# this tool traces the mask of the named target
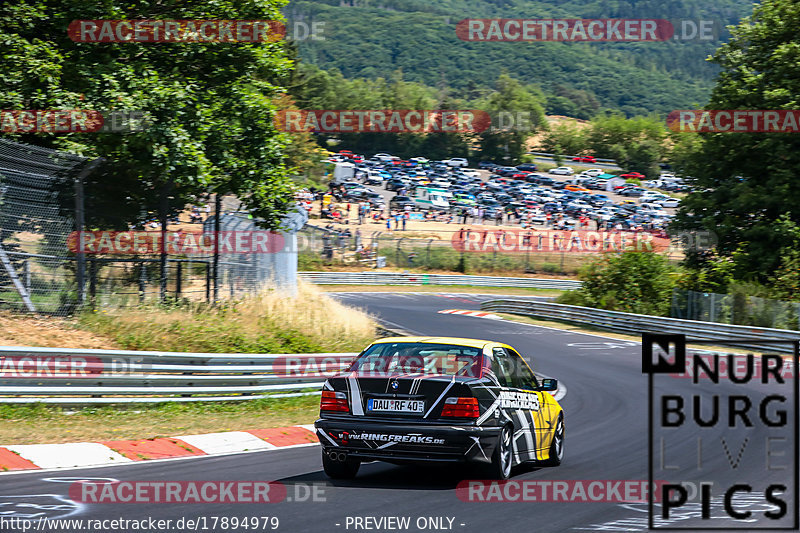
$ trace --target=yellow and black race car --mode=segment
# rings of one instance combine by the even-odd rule
[[[378,460],[399,464],[432,461],[477,463],[485,470],[484,475],[496,479],[507,479],[513,465],[529,462],[553,466],[561,464],[564,447],[564,413],[550,392],[558,390],[556,379],[538,380],[526,362],[510,345],[489,341],[457,338],[395,337],[377,340],[358,356],[347,371],[328,379],[323,387],[319,419],[314,423],[322,446],[322,458],[325,471],[331,478],[353,478],[362,462]]]

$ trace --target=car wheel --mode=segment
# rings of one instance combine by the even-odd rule
[[[491,462],[486,469],[486,477],[490,479],[501,480],[505,480],[510,477],[511,469],[513,448],[512,439],[512,431],[510,426],[506,426],[502,429],[498,439],[498,445],[496,446],[491,458]]]
[[[559,466],[562,462],[564,451],[564,441],[565,435],[563,414],[559,414],[556,426],[550,448],[549,459],[542,463],[546,466]]]
[[[323,449],[322,456],[322,461],[324,470],[327,476],[333,479],[353,479],[356,475],[360,467],[361,461],[357,459],[348,458],[344,461],[338,461],[331,459]]]

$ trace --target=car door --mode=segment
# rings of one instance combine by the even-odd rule
[[[514,382],[520,401],[525,407],[521,414],[530,421],[531,431],[534,441],[534,446],[530,451],[530,459],[541,459],[549,448],[552,431],[552,423],[549,411],[549,404],[543,396],[545,393],[540,391],[538,381],[531,369],[521,356],[513,349],[505,348],[514,370]]]
[[[500,383],[499,397],[500,401],[500,408],[511,421],[514,427],[513,436],[514,459],[516,463],[536,459],[536,435],[534,421],[528,414],[526,409],[527,405],[524,401],[525,393],[517,386],[519,382],[516,376],[517,371],[514,361],[504,347],[494,347],[493,352],[493,369]]]

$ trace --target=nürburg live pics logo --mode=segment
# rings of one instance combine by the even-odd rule
[[[660,479],[659,494],[649,496],[649,528],[657,530],[748,530],[798,530],[798,375],[798,341],[737,338],[709,341],[690,341],[691,346],[703,345],[704,349],[688,349],[685,336],[644,333],[642,341],[642,370],[648,376],[649,484]],[[691,379],[670,379],[688,374]]]

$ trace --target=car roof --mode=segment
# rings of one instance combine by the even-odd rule
[[[449,344],[477,348],[483,348],[488,345],[495,347],[504,347],[516,350],[509,345],[500,342],[476,339],[449,337],[427,337],[419,336],[415,337],[411,336],[409,337],[387,337],[376,340],[373,344],[394,343],[400,342],[411,343]]]

